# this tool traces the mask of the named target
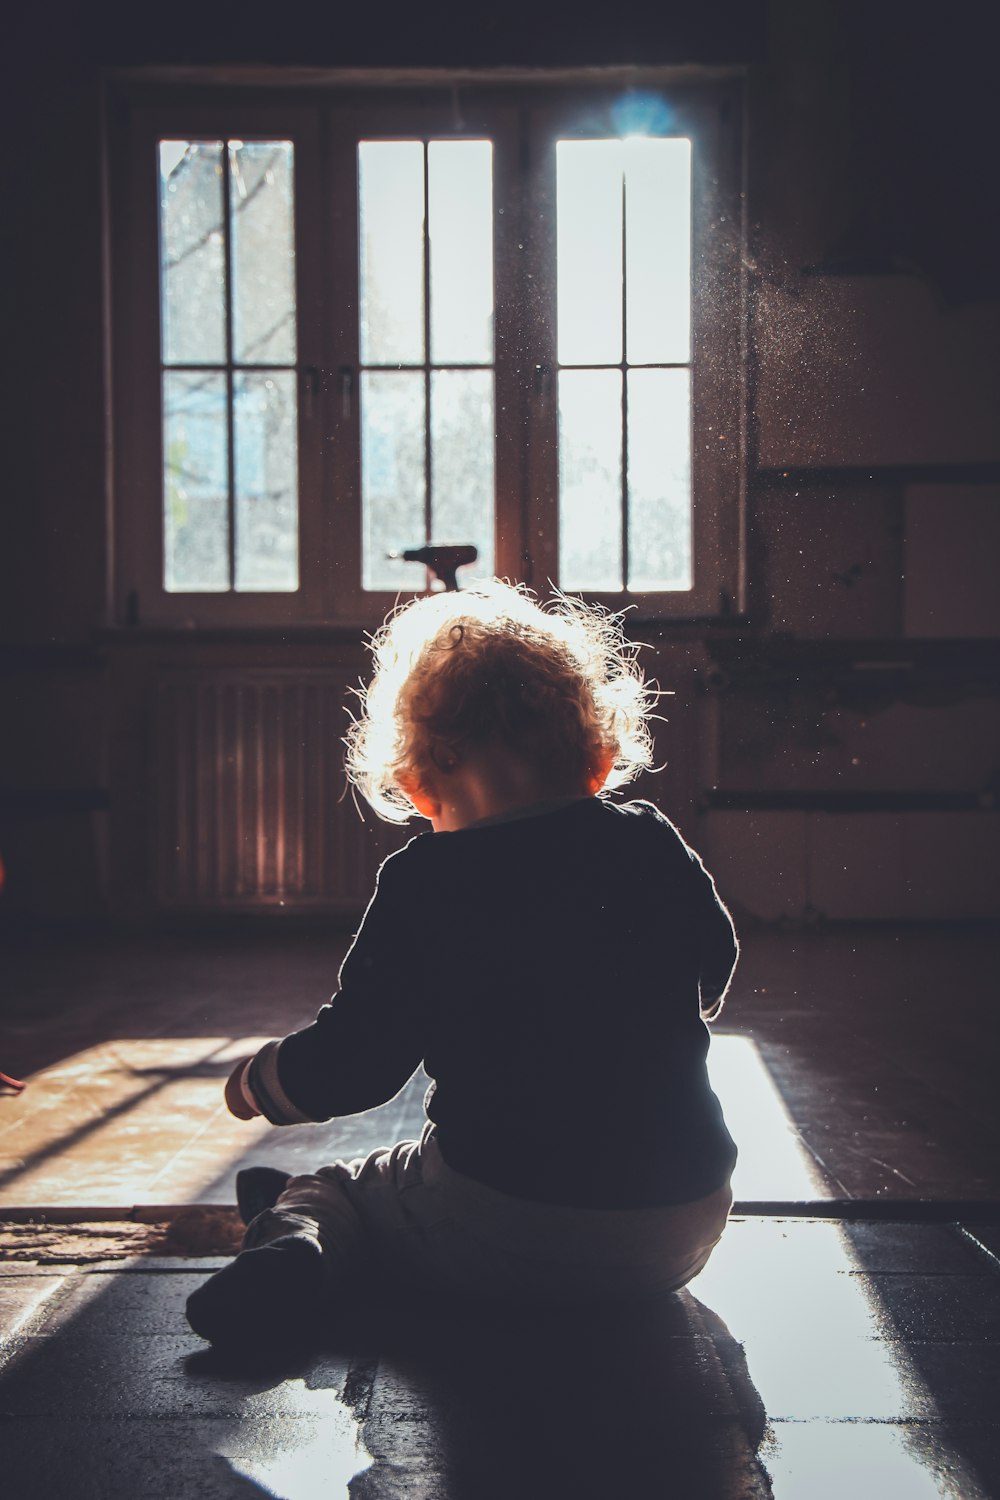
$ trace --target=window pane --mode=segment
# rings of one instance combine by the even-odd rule
[[[428,225],[431,295],[431,358],[434,363],[491,363],[493,358],[493,240],[492,217],[492,143],[488,141],[432,141],[428,148]]]
[[[163,141],[159,142],[161,322],[164,363],[211,364],[226,361],[222,148],[221,142]]]
[[[557,145],[557,227],[558,359],[561,364],[618,363],[622,355],[622,143],[616,140],[558,141]]]
[[[432,484],[432,539],[441,543],[472,543],[479,550],[479,559],[470,571],[470,576],[491,576],[494,569],[494,404],[492,371],[435,371],[431,378]]]
[[[422,546],[426,539],[425,510],[425,383],[422,371],[384,372],[362,372],[361,391],[363,542],[363,588],[370,590],[398,590],[423,586],[413,565],[387,560],[386,553]]]
[[[227,393],[224,373],[164,372],[164,588],[169,592],[223,591],[229,589]]]
[[[296,423],[296,391],[294,371],[241,373],[234,382],[235,518],[235,588],[244,591],[294,591],[298,586]]]
[[[683,138],[641,138],[625,142],[625,185],[627,309],[627,357],[630,363],[684,363],[690,358],[690,191],[691,143]]]
[[[293,213],[293,147],[289,141],[233,142],[229,145],[233,304],[233,358],[236,363],[295,363],[295,315]]]
[[[621,501],[622,425],[622,378],[619,370],[560,371],[559,377],[559,468],[560,586],[569,590],[617,590],[622,588]]]
[[[628,488],[629,588],[636,591],[689,590],[693,585],[690,438],[690,377],[688,369],[665,370],[630,370],[627,377],[628,403]]]
[[[423,257],[424,193],[423,143],[417,142],[360,142],[358,148],[360,252],[360,356],[362,364],[418,364],[424,361],[424,282]]]

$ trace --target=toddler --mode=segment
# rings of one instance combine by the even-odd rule
[[[213,1343],[273,1345],[302,1337],[315,1323],[320,1299],[354,1289],[362,1273],[395,1290],[440,1292],[525,1306],[649,1296],[680,1287],[702,1270],[726,1223],[736,1151],[707,1078],[708,1021],[719,1014],[738,953],[732,922],[701,862],[667,818],[647,802],[616,802],[606,796],[652,760],[648,718],[653,698],[616,618],[562,598],[543,609],[526,590],[496,582],[419,599],[390,617],[373,642],[375,672],[348,735],[348,776],[383,818],[402,823],[418,813],[433,825],[384,862],[365,918],[340,971],[338,991],[313,1022],[238,1064],[225,1089],[229,1109],[241,1119],[262,1115],[275,1125],[322,1121],[372,1108],[396,1096],[422,1062],[430,1080],[421,1137],[295,1178],[257,1168],[241,1174],[245,1198],[259,1197],[240,1255],[190,1296],[187,1315],[194,1330]]]

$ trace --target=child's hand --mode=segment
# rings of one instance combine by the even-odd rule
[[[243,1075],[251,1058],[244,1058],[235,1067],[225,1085],[225,1101],[231,1114],[242,1120],[248,1120],[260,1115],[261,1111],[250,1103],[248,1093],[243,1086]]]

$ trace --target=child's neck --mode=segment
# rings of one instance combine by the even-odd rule
[[[574,796],[586,796],[585,790],[541,774],[538,768],[505,750],[493,747],[474,751],[452,770],[438,778],[436,789],[438,810],[431,820],[436,832],[455,832],[473,824],[515,813],[535,805]]]

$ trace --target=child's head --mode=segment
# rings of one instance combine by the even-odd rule
[[[647,686],[635,661],[636,649],[625,641],[619,618],[560,596],[543,609],[526,589],[493,580],[458,591],[428,595],[402,607],[387,620],[372,642],[375,670],[370,686],[361,693],[362,711],[348,731],[347,774],[379,814],[390,821],[403,823],[414,815],[414,804],[403,787],[421,787],[429,776],[474,751],[497,747],[533,766],[552,793],[585,795],[624,784],[651,761],[651,740],[647,721],[655,692]]]

